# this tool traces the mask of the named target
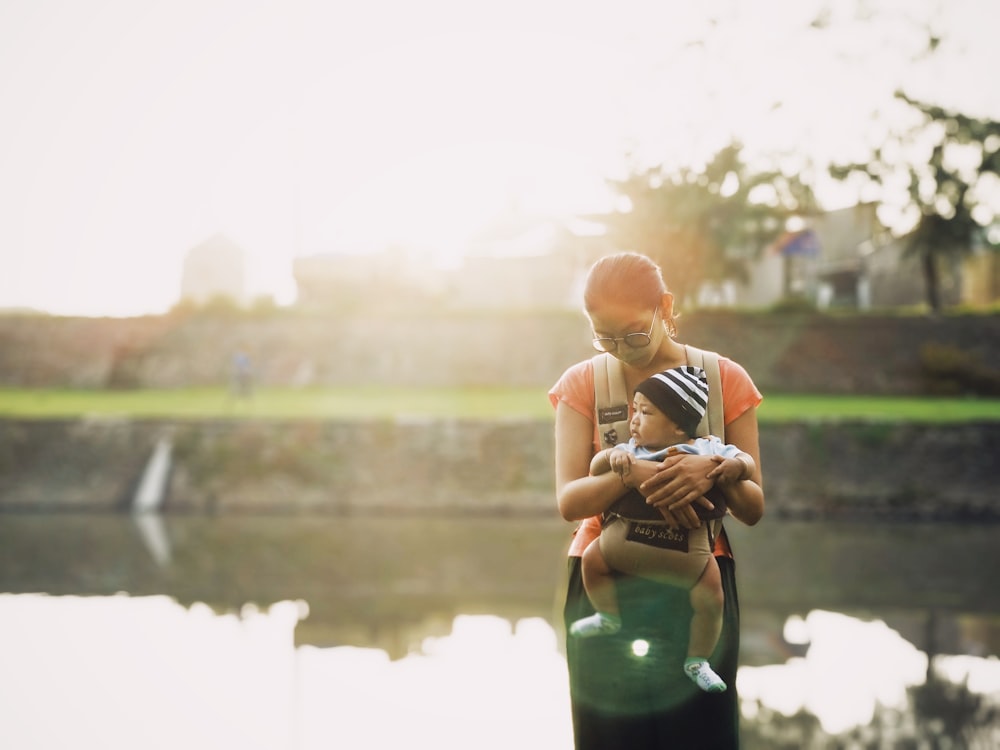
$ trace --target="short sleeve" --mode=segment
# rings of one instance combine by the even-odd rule
[[[586,360],[569,367],[550,390],[548,394],[551,405],[555,408],[559,402],[565,403],[575,411],[592,420],[594,409],[594,380],[593,365],[590,360]]]
[[[724,413],[724,421],[726,425],[730,424],[752,408],[758,407],[764,398],[745,369],[737,363],[727,358],[720,356],[719,360],[722,385]]]

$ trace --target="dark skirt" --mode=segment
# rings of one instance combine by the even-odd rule
[[[713,695],[702,691],[681,671],[687,650],[691,609],[687,590],[637,578],[620,576],[617,581],[623,624],[619,634],[581,639],[567,637],[567,658],[569,669],[575,743],[576,750],[731,750],[739,747],[739,707],[736,690],[739,641],[739,612],[733,559],[718,557],[725,595],[723,631],[710,664],[729,686],[727,692]],[[566,625],[594,612],[583,588],[579,557],[570,557],[569,578],[564,615]]]

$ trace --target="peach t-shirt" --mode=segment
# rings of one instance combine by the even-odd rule
[[[598,426],[594,421],[594,409],[595,403],[593,362],[589,359],[569,367],[548,393],[553,408],[562,402],[590,420],[594,425],[592,442],[595,455],[601,448]],[[723,397],[724,422],[727,426],[748,410],[759,405],[763,397],[744,368],[730,359],[720,356],[719,360]],[[569,556],[579,556],[590,542],[600,534],[600,518],[596,516],[583,521],[577,529],[569,551]],[[716,548],[716,554],[730,554],[724,535],[720,535]]]

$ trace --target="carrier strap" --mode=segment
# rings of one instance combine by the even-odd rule
[[[696,433],[700,437],[714,435],[725,441],[725,425],[719,357],[718,353],[698,349],[689,345],[685,345],[689,365],[700,367],[705,371],[709,387],[709,397],[708,406]]]
[[[630,395],[627,391],[623,366],[621,362],[607,352],[593,356],[595,396],[595,414],[601,439],[601,448],[610,448],[626,440],[629,433],[629,421]]]
[[[622,362],[608,353],[601,353],[593,357],[595,400],[595,417],[599,427],[602,448],[612,447],[625,440],[628,433],[629,411],[631,399],[626,387]],[[725,430],[719,354],[685,345],[688,364],[705,369],[709,387],[709,398],[708,407],[697,431],[698,436],[715,435],[725,440]]]
[[[621,361],[606,352],[593,356],[595,400],[595,418],[598,424],[602,448],[609,448],[625,441],[629,433],[629,421],[630,397],[625,384],[624,367]],[[709,398],[706,412],[698,427],[697,436],[713,435],[725,440],[725,426],[719,354],[685,345],[687,361],[689,365],[700,367],[705,371],[709,389]],[[711,548],[722,529],[722,518],[714,521],[707,521]],[[658,521],[642,521],[654,524]]]

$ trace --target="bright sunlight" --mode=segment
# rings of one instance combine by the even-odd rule
[[[606,207],[605,182],[635,164],[693,164],[738,138],[748,154],[779,151],[798,172],[851,156],[871,135],[871,116],[903,85],[916,96],[978,111],[997,109],[1000,95],[977,89],[971,99],[954,83],[956,68],[988,69],[1000,64],[977,0],[956,0],[941,14],[931,0],[873,3],[865,10],[820,0],[690,4],[637,0],[622,3],[525,0],[483,5],[440,0],[417,4],[388,0],[351,4],[280,0],[179,0],[169,3],[39,1],[0,4],[0,94],[6,106],[0,129],[0,245],[5,271],[0,277],[0,309],[26,307],[63,314],[124,315],[163,312],[178,301],[183,260],[188,250],[221,233],[247,252],[250,295],[268,294],[285,303],[294,299],[293,259],[323,253],[354,254],[401,246],[432,264],[455,265],[472,248],[471,239],[509,211],[564,219]],[[946,35],[933,61],[920,58],[931,22]]]

